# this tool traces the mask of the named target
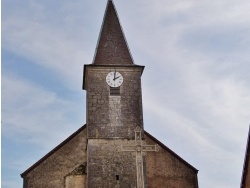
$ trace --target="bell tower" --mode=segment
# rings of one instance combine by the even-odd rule
[[[134,63],[127,44],[112,0],[108,0],[106,9],[101,29],[93,63],[84,66],[83,88],[87,93],[87,137],[88,141],[87,150],[87,168],[88,178],[87,183],[90,188],[99,187],[112,188],[117,187],[132,188],[137,187],[136,162],[136,156],[131,152],[121,152],[121,146],[124,145],[134,144],[135,134],[134,130],[137,126],[143,130],[142,98],[141,91],[141,75],[145,66],[139,66]]]
[[[145,66],[139,66],[134,64],[125,39],[113,2],[109,0],[106,9],[102,26],[97,45],[95,56],[92,64],[86,65],[84,67],[83,89],[87,91],[87,117],[88,139],[107,139],[113,138],[132,139],[134,136],[134,129],[138,126],[143,128],[142,102],[141,91],[141,77],[144,67]]]

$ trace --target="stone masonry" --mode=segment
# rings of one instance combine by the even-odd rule
[[[124,82],[120,88],[121,92],[121,96],[110,96],[110,88],[106,82],[106,76],[109,72],[114,70],[114,67],[96,66],[87,66],[85,72],[85,87],[87,91],[87,112],[88,138],[127,138],[132,139],[134,135],[133,132],[136,126],[143,127],[142,103],[141,94],[141,76],[143,67],[139,66],[120,67],[116,67],[116,71],[120,72],[124,78]]]
[[[24,179],[24,188],[73,188],[75,187],[66,187],[66,185],[71,183],[70,179],[74,179],[84,183],[83,185],[81,182],[81,188],[86,184],[86,171],[82,173],[78,174],[72,174],[72,170],[73,171],[81,165],[86,166],[87,162],[86,148],[87,146],[87,134],[86,125],[77,132],[70,137],[63,143],[53,150],[29,169],[22,174],[22,176]]]

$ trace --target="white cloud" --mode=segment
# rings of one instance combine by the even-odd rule
[[[73,112],[74,107],[72,101],[66,99],[62,99],[56,94],[50,91],[47,91],[37,86],[19,78],[8,75],[2,75],[2,82],[2,118],[3,124],[2,133],[7,137],[23,141],[22,139],[26,137],[28,142],[38,145],[47,151],[55,146],[56,141],[65,139],[68,135],[74,131],[73,128],[81,127],[81,124],[72,126],[72,120],[70,120],[70,116]],[[83,118],[82,122],[86,121]]]
[[[61,77],[66,81],[70,79],[70,83],[75,83],[74,80],[81,80],[82,72],[83,62],[88,60],[89,55],[84,56],[85,53],[81,50],[83,47],[79,41],[75,40],[71,40],[71,37],[66,33],[61,32],[61,28],[55,28],[32,21],[15,18],[3,22],[3,33],[5,37],[3,40],[4,45],[2,46],[5,48],[27,58],[35,63],[53,70],[59,75],[65,75]],[[76,75],[75,72],[79,72]]]
[[[117,5],[128,42],[135,62],[146,66],[143,76],[143,99],[145,128],[185,159],[200,170],[199,175],[199,183],[201,187],[232,188],[239,185],[240,181],[249,121],[250,107],[250,89],[248,85],[250,78],[247,70],[250,70],[249,55],[250,37],[249,33],[250,13],[246,8],[250,6],[248,1],[237,2],[233,1],[204,1],[200,2],[194,1],[161,1],[153,2],[141,1],[131,4],[120,2],[120,10]],[[143,8],[138,10],[133,9],[135,5]],[[131,10],[129,15],[127,10]]]
[[[182,157],[200,170],[199,175],[199,181],[200,187],[208,188],[213,187],[224,188],[231,188],[239,185],[249,122],[250,107],[250,89],[248,85],[250,80],[249,48],[250,44],[249,26],[250,20],[249,1],[245,0],[241,1],[230,0],[214,1],[205,0],[200,2],[192,0],[180,1],[163,0],[159,1],[148,1],[140,0],[129,3],[122,0],[115,0],[115,4],[129,45],[136,64],[147,65],[142,78],[143,90],[144,121],[146,129]],[[25,5],[13,7],[4,12],[2,24],[3,48],[19,55],[51,70],[67,84],[68,89],[76,88],[80,90],[83,64],[91,64],[106,2],[88,1],[61,2],[56,8],[51,1],[47,2],[30,1]],[[77,102],[64,98],[50,90],[46,90],[20,77],[4,74],[2,78],[3,118],[3,133],[9,134],[14,139],[21,139],[20,135],[28,136],[28,141],[44,148],[45,153],[72,132],[68,127],[74,120],[67,115]]]
[[[34,63],[52,70],[69,85],[67,86],[75,89],[80,87],[81,83],[83,64],[88,64],[92,62],[95,46],[95,42],[97,41],[98,31],[94,32],[89,29],[94,27],[88,20],[92,16],[83,14],[89,12],[88,7],[84,6],[83,1],[75,1],[74,3],[62,2],[58,5],[54,5],[54,2],[49,3],[34,1],[21,3],[21,8],[14,7],[9,11],[13,11],[11,15],[8,11],[3,15],[2,28],[3,40],[2,47],[31,61]],[[76,14],[72,14],[73,9]],[[81,12],[81,14],[77,15],[76,13]],[[90,7],[93,3],[89,3]],[[82,12],[82,9],[86,10]]]
[[[245,82],[238,79],[232,75],[217,75],[216,77],[212,74],[213,66],[206,64],[189,63],[181,68],[175,70],[176,76],[180,79],[174,79],[172,83],[168,81],[157,80],[157,76],[149,77],[157,83],[154,87],[145,84],[144,91],[143,97],[144,111],[151,116],[145,119],[152,119],[153,123],[145,127],[157,134],[164,143],[172,148],[185,159],[200,170],[202,185],[207,185],[204,187],[209,187],[208,182],[214,182],[217,178],[218,174],[212,171],[217,167],[221,167],[218,169],[224,169],[224,171],[219,170],[222,182],[222,188],[225,183],[225,178],[231,176],[235,177],[234,183],[240,181],[242,162],[244,158],[245,142],[247,134],[250,110],[250,90],[248,86]],[[210,178],[202,176],[210,174]],[[210,164],[209,167],[202,163]],[[210,183],[214,187],[216,183]],[[230,186],[231,182],[224,187]]]

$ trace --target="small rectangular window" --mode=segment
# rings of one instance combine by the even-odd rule
[[[110,95],[115,96],[119,96],[120,94],[120,87],[110,87]]]
[[[119,181],[119,175],[116,175],[116,180]]]

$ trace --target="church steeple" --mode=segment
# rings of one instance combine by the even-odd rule
[[[97,45],[95,55],[93,62],[93,64],[98,65],[134,65],[133,60],[131,55],[124,35],[118,17],[115,7],[112,0],[108,0],[106,9],[103,21],[101,30],[99,35],[99,39]]]
[[[121,28],[117,14],[112,0],[108,0],[103,22],[100,33],[93,64],[84,65],[83,89],[87,91],[87,119],[88,139],[133,139],[134,137],[133,131],[137,126],[143,129],[143,122],[141,88],[141,77],[144,67],[134,64]]]

